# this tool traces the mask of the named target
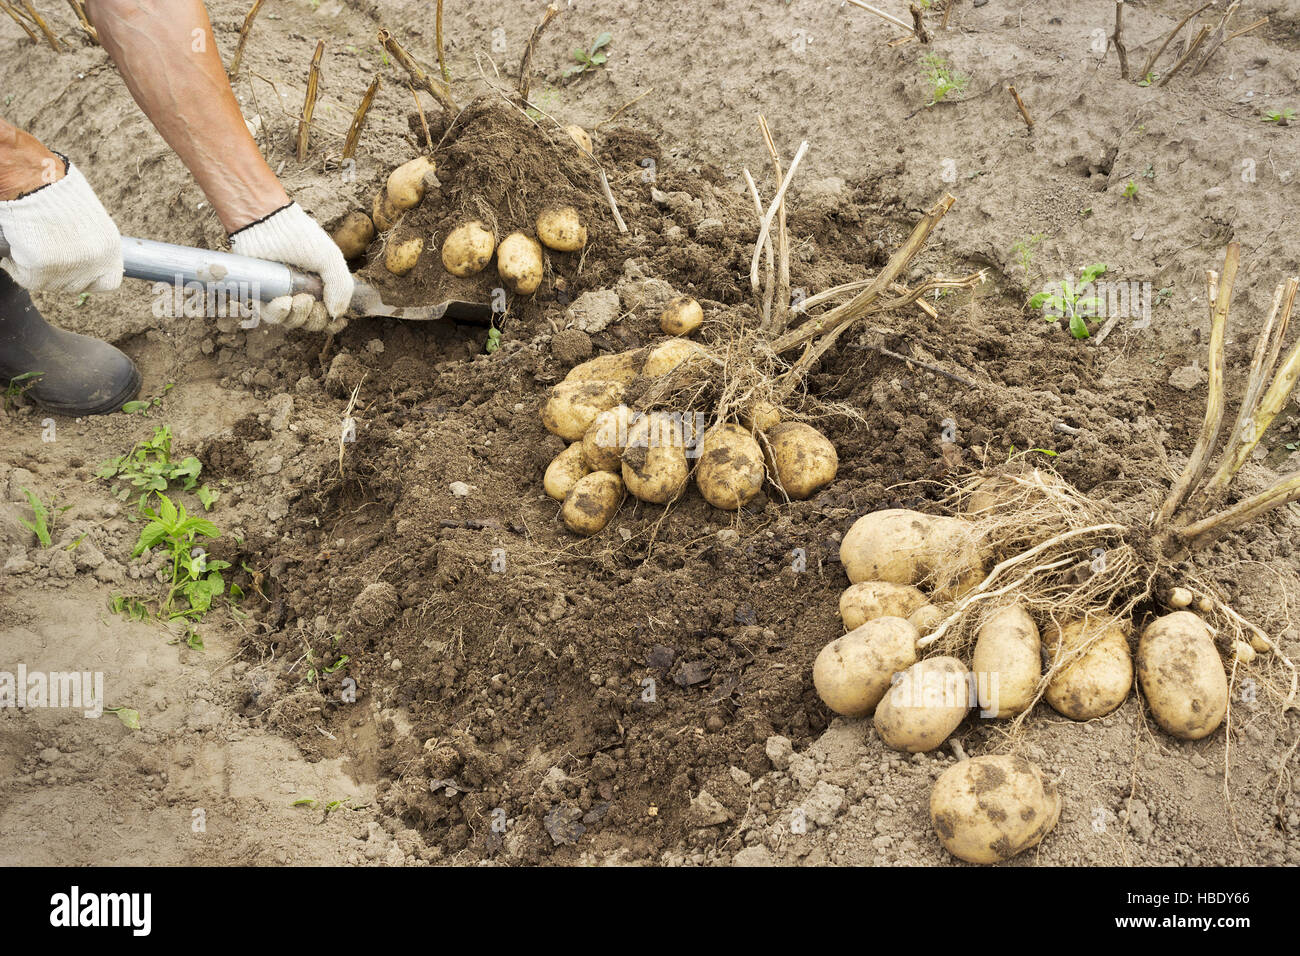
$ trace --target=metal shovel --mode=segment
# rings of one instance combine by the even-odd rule
[[[173,284],[202,283],[210,293],[223,294],[238,302],[250,296],[264,302],[283,296],[306,292],[319,300],[323,294],[320,276],[301,272],[285,264],[228,253],[123,236],[124,273],[129,278]],[[420,306],[390,306],[384,303],[378,290],[357,280],[348,311],[358,316],[394,318],[415,321],[450,320],[488,326],[494,313],[488,304],[454,300]],[[0,231],[0,258],[10,255],[9,245]]]

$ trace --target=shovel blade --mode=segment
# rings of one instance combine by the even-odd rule
[[[393,318],[411,321],[430,321],[447,320],[485,326],[490,326],[494,312],[489,304],[452,300],[421,306],[392,306],[385,304],[378,290],[358,281],[349,307],[357,316]]]

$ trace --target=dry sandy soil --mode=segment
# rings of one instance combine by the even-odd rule
[[[1244,255],[1228,336],[1228,386],[1235,395],[1275,283],[1300,271],[1300,130],[1262,117],[1300,104],[1300,1],[1245,0],[1233,23],[1271,22],[1225,45],[1201,73],[1143,86],[1120,80],[1116,56],[1095,39],[1111,31],[1113,3],[959,3],[927,51],[861,10],[834,2],[654,4],[624,0],[568,2],[537,48],[531,121],[503,102],[542,2],[447,4],[446,49],[463,115],[453,123],[425,96],[442,190],[409,224],[437,236],[461,209],[476,208],[512,228],[553,197],[581,204],[593,232],[587,257],[553,256],[552,277],[533,300],[513,303],[501,350],[485,355],[483,330],[356,320],[333,342],[197,317],[155,318],[149,288],[135,283],[87,301],[42,297],[51,321],[114,341],[137,360],[153,410],[49,425],[20,399],[0,420],[0,669],[103,671],[107,705],[138,711],[140,729],[59,709],[0,710],[0,863],[337,863],[950,864],[927,819],[929,785],[955,759],[947,749],[908,758],[885,748],[865,721],[833,720],[812,689],[810,662],[840,630],[838,540],[859,514],[899,502],[929,507],[944,480],[1035,447],[1082,492],[1138,508],[1156,503],[1194,441],[1204,403],[1205,276],[1234,239]],[[789,505],[764,495],[734,517],[711,509],[693,492],[671,512],[629,504],[602,535],[581,542],[566,533],[540,487],[544,466],[563,445],[538,422],[543,397],[585,348],[622,349],[658,338],[656,302],[672,291],[696,295],[711,318],[704,336],[751,308],[746,274],[757,229],[741,171],[750,168],[768,197],[774,186],[755,118],[764,113],[785,157],[811,143],[790,196],[794,286],[811,292],[870,275],[944,191],[958,198],[916,264],[923,273],[988,270],[990,281],[842,347],[812,371],[809,394],[859,411],[818,420],[840,450],[839,477],[814,499]],[[1109,717],[1076,725],[1041,703],[1017,740],[972,715],[955,736],[969,755],[1018,748],[1058,782],[1065,806],[1054,833],[1010,865],[1300,863],[1296,713],[1279,714],[1276,664],[1263,659],[1234,680],[1231,726],[1193,744],[1160,733],[1135,695]],[[369,202],[386,173],[423,146],[412,95],[374,42],[383,25],[428,64],[434,59],[430,3],[280,2],[265,5],[234,86],[270,162],[299,201],[326,224]],[[58,55],[0,17],[0,110],[81,165],[125,234],[218,247],[225,237],[197,187],[138,111],[102,50],[82,43],[64,4],[44,5],[70,49]],[[221,496],[208,515],[223,533],[209,550],[231,562],[246,599],[201,621],[202,651],[185,645],[182,631],[111,612],[113,596],[159,597],[159,562],[130,557],[139,524],[94,470],[165,424]],[[1234,603],[1298,657],[1296,514],[1288,508],[1198,557]],[[1154,290],[1150,323],[1123,320],[1102,344],[1079,342],[1022,306],[1028,294],[1093,262]],[[588,127],[630,230],[617,233],[587,165],[578,164],[548,117]],[[1190,3],[1130,3],[1125,31],[1134,71]],[[316,39],[329,41],[309,160],[297,163],[292,140]],[[1290,411],[1243,478],[1249,492],[1293,468],[1295,429]],[[590,336],[560,336],[577,295],[616,291],[615,322]],[[351,112],[376,71],[385,79],[353,165],[338,162]],[[62,506],[51,550],[22,528],[24,486]],[[964,90],[928,109],[923,59],[933,51],[970,80]],[[248,4],[213,0],[208,6],[227,63]],[[566,81],[571,49],[611,32],[605,67]],[[869,341],[963,375],[974,387],[857,347]],[[440,289],[424,267],[392,294],[424,299]],[[339,430],[355,388],[356,437],[339,465]],[[1037,124],[1029,132],[1004,88],[1018,87]]]

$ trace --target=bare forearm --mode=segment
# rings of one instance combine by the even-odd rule
[[[88,0],[85,9],[139,106],[192,173],[228,231],[234,231],[265,216],[288,202],[288,197],[248,131],[222,65],[203,0]]]
[[[10,201],[62,177],[64,170],[63,162],[31,135],[0,119],[0,201]]]

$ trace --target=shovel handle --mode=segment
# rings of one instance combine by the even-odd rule
[[[125,276],[141,280],[184,285],[195,282],[238,299],[252,298],[264,302],[283,296],[306,292],[319,300],[322,296],[322,283],[318,276],[301,272],[284,264],[234,254],[130,237],[122,237]],[[0,231],[0,259],[10,255],[9,245]]]

